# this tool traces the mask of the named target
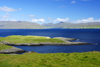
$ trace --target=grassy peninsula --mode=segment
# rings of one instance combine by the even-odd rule
[[[89,52],[77,53],[48,53],[44,54],[40,53],[26,53],[18,55],[6,54],[0,54],[0,67],[99,67],[100,65],[100,52],[94,51],[93,52]],[[13,47],[12,46],[4,45],[5,44],[0,44],[0,50],[4,49],[8,49]],[[17,39],[16,36],[8,36],[7,38],[3,38],[3,36],[0,40],[6,39],[4,40],[10,40],[10,37],[14,37],[14,39],[19,40],[20,35]],[[24,36],[21,36],[22,38],[23,41]],[[47,38],[42,38],[45,39]]]

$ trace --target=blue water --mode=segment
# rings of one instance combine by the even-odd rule
[[[55,37],[61,37],[74,38],[78,39],[77,41],[92,43],[95,45],[86,45],[70,46],[14,46],[22,49],[23,49],[27,51],[34,51],[40,53],[62,53],[60,52],[65,53],[80,52],[96,51],[100,51],[100,29],[0,29],[0,37],[4,37],[12,35],[26,35],[24,36],[29,35],[44,36],[48,36],[52,38]]]

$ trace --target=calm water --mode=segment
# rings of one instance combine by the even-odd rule
[[[100,29],[0,29],[0,37],[5,37],[11,35],[29,35],[44,36],[48,36],[52,38],[55,37],[63,37],[74,38],[78,39],[77,41],[92,43],[94,43],[94,45],[87,45],[73,46],[14,46],[22,49],[23,49],[27,51],[34,51],[40,53],[59,53],[61,52],[66,53],[77,52],[81,52],[96,51],[100,51]]]

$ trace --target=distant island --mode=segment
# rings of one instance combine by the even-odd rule
[[[34,23],[26,21],[0,21],[0,29],[57,29],[55,28],[62,29],[99,29],[100,27],[100,22],[92,22],[82,23],[78,23],[64,22],[60,22],[55,24],[51,23],[45,23],[41,25],[37,23]]]

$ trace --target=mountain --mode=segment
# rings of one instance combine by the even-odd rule
[[[33,23],[25,21],[0,21],[0,29],[41,29],[45,28],[45,27],[36,23]]]
[[[46,23],[41,25],[36,23],[29,22],[25,21],[0,21],[0,29],[43,29],[47,27],[48,28],[100,28],[100,22],[93,22],[81,23],[77,23],[65,22],[55,23],[57,24],[50,23]]]
[[[92,27],[98,27],[99,26],[100,28],[100,22],[93,22],[81,23],[77,23],[65,22],[59,22],[61,23],[52,24],[54,23],[43,24],[43,26],[50,28],[78,28],[85,27],[83,28]]]

